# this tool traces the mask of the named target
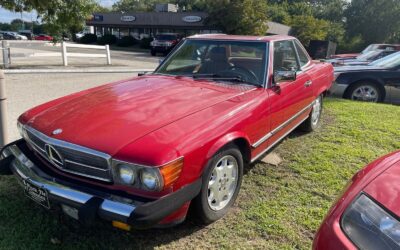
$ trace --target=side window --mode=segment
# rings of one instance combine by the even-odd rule
[[[274,72],[277,71],[295,71],[299,70],[299,66],[297,60],[296,52],[292,41],[287,40],[285,41],[280,41],[274,42]]]
[[[298,52],[299,58],[300,67],[302,67],[306,65],[309,61],[309,59],[302,48],[296,40],[295,44],[297,52]]]

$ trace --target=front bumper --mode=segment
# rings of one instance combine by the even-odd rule
[[[176,211],[186,203],[191,200],[200,192],[201,184],[201,179],[183,187],[173,193],[156,200],[150,201],[136,200],[131,197],[122,197],[66,182],[42,171],[38,163],[26,152],[26,144],[24,140],[20,140],[4,147],[0,153],[2,159],[0,161],[0,175],[14,174],[21,183],[27,181],[47,191],[49,201],[52,207],[57,206],[67,206],[77,212],[77,219],[84,223],[90,223],[96,219],[99,218],[109,221],[118,221],[129,225],[133,228],[143,229],[157,225],[161,220]]]

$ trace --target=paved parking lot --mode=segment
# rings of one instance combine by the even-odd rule
[[[135,74],[121,73],[84,74],[71,73],[67,74],[6,74],[6,91],[8,99],[8,116],[9,140],[14,140],[20,138],[16,126],[16,121],[19,115],[28,109],[40,104],[65,95],[100,85],[106,83],[129,78],[135,76]]]

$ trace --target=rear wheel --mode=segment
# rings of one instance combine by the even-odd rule
[[[204,224],[209,224],[223,217],[228,211],[235,201],[239,192],[243,174],[243,160],[241,152],[237,147],[232,145],[221,150],[209,160],[203,176],[202,190],[198,196],[193,201],[195,216]]]
[[[382,102],[384,99],[384,94],[382,90],[378,87],[378,85],[372,82],[366,82],[368,81],[364,82],[359,82],[352,85],[349,88],[346,92],[344,97],[348,99],[360,101],[371,102]]]
[[[320,122],[323,106],[323,98],[321,94],[314,102],[313,106],[312,104],[312,109],[310,114],[308,118],[304,121],[300,128],[304,131],[307,132],[311,132],[318,128],[320,124]]]
[[[152,50],[151,49],[151,54],[152,56],[156,56],[156,51]]]

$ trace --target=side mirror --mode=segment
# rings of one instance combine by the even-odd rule
[[[275,71],[273,77],[274,83],[277,87],[282,82],[291,82],[296,80],[296,71]]]

